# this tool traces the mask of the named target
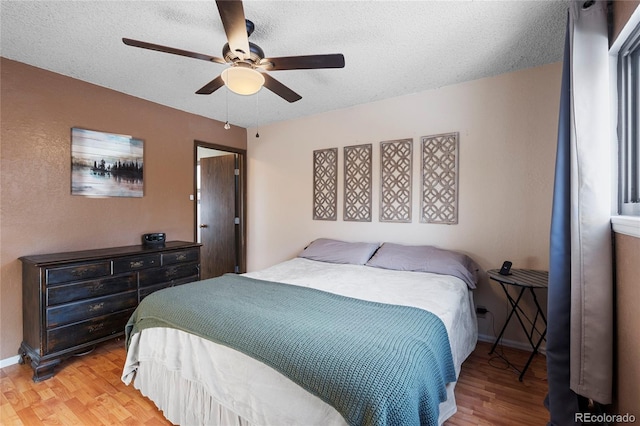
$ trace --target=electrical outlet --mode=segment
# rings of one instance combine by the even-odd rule
[[[488,310],[485,306],[479,305],[477,305],[476,308],[476,313],[478,318],[485,318],[488,311]]]

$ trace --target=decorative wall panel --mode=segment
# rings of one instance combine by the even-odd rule
[[[412,196],[412,139],[405,139],[401,140],[380,142],[381,168],[380,205],[380,213],[379,217],[381,222],[411,222]]]
[[[346,221],[353,221],[370,222],[372,219],[372,144],[352,146],[344,147],[344,204],[343,219]]]
[[[337,168],[338,148],[326,149],[313,151],[313,170],[314,176],[313,187],[313,220],[337,220]]]
[[[422,155],[421,222],[423,223],[458,224],[458,162],[459,152],[458,143],[459,133],[451,133],[422,137]]]

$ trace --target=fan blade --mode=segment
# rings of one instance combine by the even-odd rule
[[[127,45],[162,52],[189,57],[222,64],[226,64],[226,61],[224,59],[203,54],[188,51],[164,46],[145,42],[126,38],[123,38],[122,41]]]
[[[284,70],[307,69],[338,68],[343,68],[345,65],[345,60],[343,54],[327,54],[323,55],[294,56],[288,57],[265,58],[260,62],[259,66],[270,71]]]
[[[250,56],[250,51],[244,12],[242,1],[238,0],[217,0],[216,2],[221,19],[228,41],[231,50],[241,59],[248,59]]]
[[[301,99],[301,96],[296,93],[266,73],[262,73],[265,79],[264,86],[265,87],[274,93],[291,103],[295,102]]]
[[[221,77],[220,75],[213,80],[204,86],[195,93],[198,94],[207,94],[207,95],[212,93],[221,87],[224,86],[224,82]]]

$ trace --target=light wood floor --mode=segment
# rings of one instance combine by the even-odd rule
[[[100,346],[92,353],[65,361],[54,377],[39,383],[32,383],[32,369],[27,365],[15,365],[0,369],[1,398],[0,403],[0,425],[15,425],[170,425],[154,405],[131,386],[126,386],[119,380],[125,357],[123,342],[118,340]],[[547,390],[545,357],[541,355],[536,356],[522,383],[518,381],[518,373],[505,368],[505,363],[499,359],[490,360],[488,344],[479,342],[476,349],[463,365],[456,391],[458,412],[444,424],[450,426],[473,425],[518,425],[544,426],[548,419],[548,413],[542,404]],[[523,366],[528,354],[522,351],[504,348],[505,357],[518,367]]]

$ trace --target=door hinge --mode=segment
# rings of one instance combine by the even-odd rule
[[[240,269],[238,265],[237,264],[234,268],[234,273],[239,273],[240,271]]]
[[[239,225],[240,223],[240,219],[241,218],[237,217],[235,218],[234,219],[234,224]]]
[[[241,175],[240,174],[240,170],[236,168],[235,170],[234,168],[234,174],[237,176]]]

